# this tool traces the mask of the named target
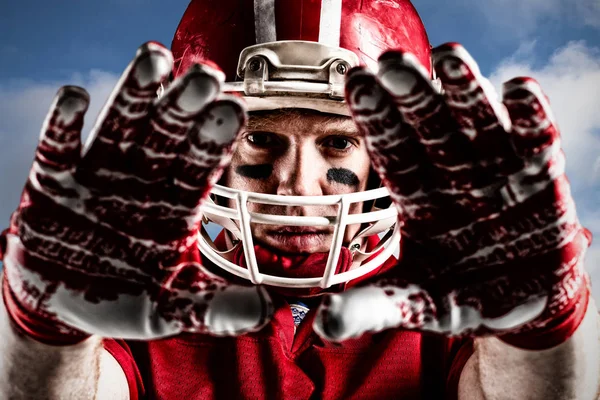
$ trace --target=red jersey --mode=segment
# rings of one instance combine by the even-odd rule
[[[344,341],[338,344],[324,341],[311,328],[318,307],[311,308],[296,329],[291,308],[284,298],[276,293],[271,293],[275,308],[272,321],[260,331],[236,337],[219,337],[197,334],[185,334],[161,340],[142,342],[105,339],[104,346],[120,364],[126,374],[132,400],[141,399],[179,400],[242,399],[254,400],[267,399],[303,400],[366,399],[455,399],[461,370],[472,352],[472,341],[446,338],[442,336],[399,330],[389,330]],[[382,266],[363,278],[367,279],[396,265],[397,260],[391,256]],[[377,239],[370,237],[366,248],[369,252],[377,243]],[[223,238],[220,234],[214,243],[224,247]],[[201,260],[206,268],[211,266],[207,260]]]
[[[324,341],[313,332],[312,327],[316,307],[302,320],[295,335],[291,307],[281,298],[274,295],[276,310],[271,323],[261,331],[236,337],[213,337],[208,335],[188,334],[156,341],[142,342],[106,340],[105,347],[118,361],[127,376],[132,399],[196,400],[221,399],[307,399],[456,399],[459,374],[472,351],[471,343],[415,332],[392,330],[366,335],[337,344]]]

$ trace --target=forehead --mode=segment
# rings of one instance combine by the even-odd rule
[[[279,110],[259,111],[250,112],[246,130],[253,131],[262,131],[282,133],[282,134],[299,132],[319,134],[328,133],[333,133],[358,134],[358,130],[355,124],[350,117],[324,113],[312,110],[296,109],[283,109]]]

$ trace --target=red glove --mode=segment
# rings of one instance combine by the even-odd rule
[[[356,122],[365,136],[373,165],[388,188],[400,214],[403,238],[400,263],[391,274],[373,285],[329,297],[320,310],[314,328],[323,336],[337,340],[359,335],[364,332],[394,327],[432,331],[452,335],[514,334],[505,340],[527,347],[550,347],[562,342],[572,334],[582,320],[589,296],[583,265],[584,254],[591,241],[591,234],[580,226],[564,169],[565,163],[558,132],[546,98],[537,83],[529,78],[518,78],[505,83],[502,103],[497,101],[493,89],[469,54],[458,44],[446,44],[434,50],[435,69],[443,87],[442,95],[435,90],[424,69],[411,54],[390,51],[380,57],[377,77],[362,68],[351,71],[346,86],[348,102]]]
[[[124,73],[98,119],[85,150],[81,153],[80,132],[88,102],[87,92],[74,86],[60,89],[45,122],[33,165],[20,202],[5,238],[4,264],[5,268],[4,298],[9,312],[18,327],[31,336],[46,343],[75,343],[90,334],[112,337],[151,339],[186,331],[219,334],[237,334],[261,328],[269,319],[272,306],[264,288],[234,286],[201,268],[197,244],[198,227],[201,220],[200,205],[230,158],[233,140],[245,122],[245,112],[238,100],[220,95],[223,73],[205,66],[195,66],[184,76],[172,84],[160,99],[156,99],[157,89],[172,70],[172,57],[169,51],[155,42],[142,46]]]

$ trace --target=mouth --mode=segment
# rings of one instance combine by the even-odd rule
[[[278,229],[266,231],[266,235],[263,239],[268,245],[284,252],[291,253],[306,253],[328,251],[331,238],[332,232],[326,229],[309,227],[284,227]]]

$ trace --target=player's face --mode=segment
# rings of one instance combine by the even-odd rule
[[[370,164],[364,141],[351,118],[306,111],[295,110],[251,115],[247,128],[242,134],[225,177],[225,186],[247,191],[290,196],[318,196],[349,193],[366,190]],[[297,227],[274,225],[252,224],[254,241],[283,252],[292,253],[327,252],[331,246],[333,227]],[[257,212],[278,215],[311,216],[336,216],[338,206],[276,206],[250,203],[249,210]],[[345,235],[348,242],[357,231],[359,226],[350,226]],[[362,205],[357,202],[349,212],[356,213],[361,211]]]

